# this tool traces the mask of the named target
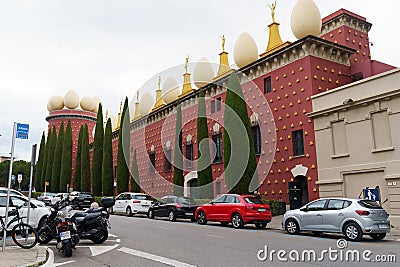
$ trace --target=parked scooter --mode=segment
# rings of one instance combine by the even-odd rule
[[[75,221],[71,213],[72,208],[68,204],[63,208],[57,212],[56,223],[56,228],[57,244],[56,248],[60,251],[65,252],[66,257],[72,257],[72,249],[78,244],[80,239]]]

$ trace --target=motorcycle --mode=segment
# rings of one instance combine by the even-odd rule
[[[108,237],[108,228],[110,228],[109,217],[108,209],[115,204],[115,200],[111,198],[104,197],[101,199],[102,207],[97,209],[91,208],[84,212],[76,212],[71,218],[72,222],[76,224],[77,232],[80,239],[88,239],[97,244],[100,244],[106,241]],[[51,208],[51,213],[50,215],[38,232],[38,242],[41,244],[45,244],[49,242],[54,238],[58,238],[56,227],[57,225],[55,220],[58,208],[68,202],[68,199],[60,201]]]
[[[65,252],[67,258],[72,256],[72,249],[76,247],[79,242],[80,238],[77,229],[73,216],[71,216],[71,212],[72,208],[67,204],[63,209],[57,212],[56,223],[56,228],[57,244],[56,248],[60,251]]]

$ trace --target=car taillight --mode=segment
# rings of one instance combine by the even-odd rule
[[[359,215],[363,216],[367,216],[371,213],[369,211],[361,210],[356,210],[356,213]]]
[[[254,208],[254,206],[249,204],[246,204],[245,206],[247,210],[253,210]]]
[[[176,208],[181,208],[181,205],[179,204],[175,204]]]
[[[133,203],[141,203],[141,201],[139,200],[133,200]]]

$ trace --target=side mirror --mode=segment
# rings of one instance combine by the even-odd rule
[[[30,204],[31,208],[36,208],[37,206],[35,204],[31,203]]]
[[[306,207],[305,208],[301,208],[300,211],[307,212],[308,210]]]
[[[213,201],[211,201],[210,204],[214,205],[216,203]]]

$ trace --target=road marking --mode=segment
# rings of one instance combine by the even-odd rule
[[[400,241],[400,239],[396,239],[396,241]]]
[[[113,246],[91,246],[89,247],[92,254],[91,256],[96,256],[107,252],[113,249],[114,249],[120,245],[118,244],[117,244]]]
[[[167,229],[168,230],[170,228],[159,226],[157,226],[158,228],[163,229]]]
[[[221,236],[213,235],[207,234],[205,234],[206,236],[218,238],[224,238]]]
[[[166,264],[171,266],[178,267],[195,267],[197,266],[181,262],[171,259],[152,254],[124,247],[121,248],[117,250],[125,253],[135,256],[139,257],[158,262]]]
[[[113,237],[117,237],[117,236],[109,233],[108,236]]]
[[[119,243],[120,243],[120,239],[116,239],[116,242]]]
[[[56,267],[57,266],[61,266],[67,264],[76,262],[73,260],[69,261],[60,263],[55,263],[52,265]]]

